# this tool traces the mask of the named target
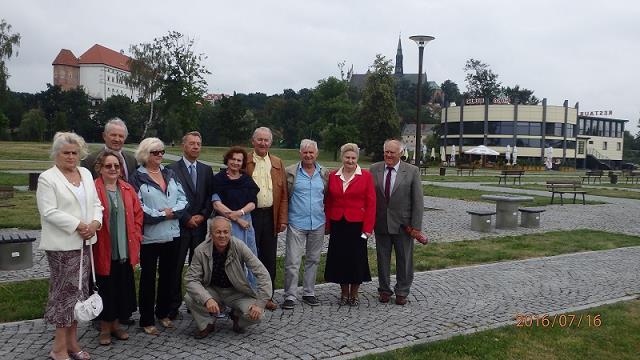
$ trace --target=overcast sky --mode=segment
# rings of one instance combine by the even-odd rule
[[[197,51],[207,55],[206,66],[212,73],[207,79],[210,93],[250,92],[279,93],[288,88],[296,90],[315,87],[318,80],[339,75],[337,63],[344,60],[357,73],[365,72],[379,52],[394,61],[399,34],[402,39],[405,73],[417,73],[418,47],[407,37],[417,34],[431,35],[437,38],[426,46],[424,66],[430,80],[440,83],[449,78],[465,90],[463,66],[467,59],[475,58],[489,64],[503,85],[524,87],[534,90],[537,97],[548,99],[549,104],[561,105],[566,98],[571,106],[579,101],[580,111],[613,110],[613,117],[631,120],[627,127],[634,134],[640,113],[640,74],[638,60],[640,56],[640,2],[628,0],[586,1],[543,0],[522,2],[494,0],[404,1],[400,0],[260,1],[81,1],[53,1],[3,0],[0,14],[22,37],[19,55],[8,62],[10,77],[8,83],[13,91],[37,92],[44,90],[52,80],[52,62],[61,48],[70,49],[77,57],[97,43],[115,50],[128,50],[130,45],[150,41],[172,29],[197,39]]]

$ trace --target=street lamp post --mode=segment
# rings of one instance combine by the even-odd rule
[[[419,35],[415,35],[410,37],[410,39],[416,42],[418,46],[419,50],[419,64],[418,81],[416,114],[416,140],[415,151],[421,148],[422,141],[421,140],[420,107],[421,102],[422,72],[422,67],[424,47],[426,43],[435,39],[435,37],[431,36]],[[416,153],[415,160],[415,165],[419,167],[420,165],[420,153]]]

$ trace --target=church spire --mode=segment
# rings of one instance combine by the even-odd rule
[[[403,58],[401,42],[401,36],[399,36],[397,50],[395,66],[395,74],[400,75],[404,74],[403,73]]]

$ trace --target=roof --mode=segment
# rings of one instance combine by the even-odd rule
[[[53,65],[64,65],[78,67],[79,65],[78,60],[75,56],[70,50],[66,49],[61,49],[59,53],[54,60],[52,64]]]
[[[97,44],[96,44],[79,57],[79,64],[101,64],[106,65],[126,71],[130,71],[128,62],[131,59],[127,56],[118,52]]]

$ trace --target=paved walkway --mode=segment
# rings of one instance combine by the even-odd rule
[[[273,359],[300,358],[304,359],[349,358],[435,340],[459,334],[512,324],[516,314],[541,314],[576,310],[632,298],[640,294],[640,247],[628,248],[492,264],[418,273],[407,305],[381,304],[376,299],[376,281],[362,285],[359,307],[338,306],[338,286],[329,284],[318,286],[316,291],[322,306],[314,307],[299,305],[293,310],[268,312],[262,323],[248,329],[247,334],[237,335],[231,331],[231,322],[227,319],[217,320],[217,331],[201,341],[190,337],[195,325],[188,313],[176,323],[177,329],[164,331],[158,338],[145,335],[135,326],[130,327],[131,338],[127,341],[116,341],[110,346],[98,346],[98,331],[87,325],[79,327],[80,344],[97,359],[206,359],[221,358],[240,359],[248,358]],[[23,359],[44,358],[51,347],[53,330],[39,320],[0,325],[0,359]],[[608,319],[602,318],[604,327]]]

